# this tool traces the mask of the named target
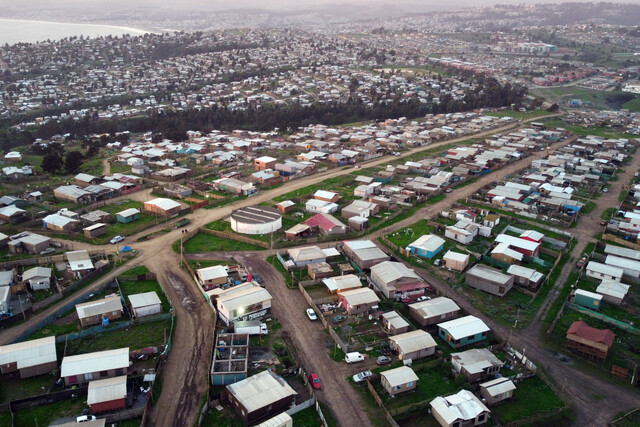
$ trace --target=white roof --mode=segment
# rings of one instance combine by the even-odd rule
[[[266,163],[272,162],[277,160],[278,159],[268,156],[263,156],[256,159],[254,160]]]
[[[323,251],[317,246],[310,246],[306,247],[290,249],[287,251],[290,257],[296,262],[306,261],[311,260],[320,259],[324,259],[326,258]]]
[[[630,288],[630,285],[623,284],[617,281],[611,280],[602,280],[602,281],[596,290],[597,293],[604,295],[610,296],[615,298],[622,299],[626,296]]]
[[[150,306],[155,305],[160,305],[161,301],[155,291],[148,292],[131,295],[128,297],[131,304],[132,308],[136,309],[137,308]]]
[[[16,214],[26,212],[25,210],[19,208],[14,205],[11,205],[0,208],[0,214],[9,218]]]
[[[331,199],[337,195],[338,194],[333,192],[322,190],[318,190],[314,193],[314,197],[318,197],[322,198]]]
[[[80,271],[84,270],[93,269],[94,266],[87,250],[78,250],[76,251],[66,252],[65,255],[72,271]]]
[[[405,327],[409,326],[409,323],[403,318],[395,311],[391,311],[389,312],[383,313],[383,318],[387,320],[387,322],[391,325],[396,329],[404,328]]]
[[[47,278],[51,278],[51,268],[37,266],[28,270],[23,273],[22,278],[25,281],[35,278],[41,278],[39,277]]]
[[[411,368],[407,366],[402,366],[397,368],[381,372],[381,376],[385,378],[391,387],[393,387],[405,384],[409,382],[413,382],[418,381],[419,378]]]
[[[84,173],[79,173],[73,178],[79,181],[88,182],[92,181],[92,180],[96,179],[96,177],[92,175]]]
[[[429,318],[442,315],[443,314],[454,312],[460,310],[460,308],[452,299],[445,297],[437,297],[430,300],[410,304],[409,307],[417,311],[423,318]]]
[[[350,250],[355,251],[360,249],[364,249],[378,247],[372,241],[368,240],[352,240],[350,241],[345,241],[343,245],[347,246]]]
[[[79,319],[93,316],[115,311],[121,311],[123,307],[119,296],[115,295],[115,296],[108,297],[95,301],[86,302],[75,306]]]
[[[469,315],[464,317],[452,320],[438,324],[438,327],[444,329],[456,340],[481,333],[490,331],[490,328],[480,319],[474,316]]]
[[[607,255],[605,262],[606,265],[608,265],[620,268],[624,270],[629,270],[639,272],[640,270],[640,261],[632,260],[633,259],[624,258],[613,255]]]
[[[205,281],[224,277],[228,277],[228,273],[226,267],[222,265],[218,265],[216,266],[212,266],[204,268],[198,269],[197,272],[201,279]]]
[[[127,368],[129,365],[129,347],[117,349],[95,352],[72,356],[67,356],[63,358],[61,365],[61,377],[67,377],[82,374],[116,369]]]
[[[515,276],[524,277],[534,282],[536,282],[542,278],[543,274],[533,269],[513,264],[509,267],[506,273]]]
[[[281,202],[277,204],[277,206],[281,206],[284,208],[291,207],[289,206],[294,206],[295,204],[294,202],[290,200],[286,200],[286,201]]]
[[[12,363],[17,363],[17,368],[20,369],[39,365],[57,361],[56,349],[54,336],[51,336],[38,339],[0,346],[0,365],[4,365]]]
[[[451,354],[452,361],[456,362],[471,374],[476,374],[481,372],[485,369],[494,366],[501,366],[505,364],[500,360],[489,350],[485,348],[479,349],[471,349],[461,352]]]
[[[327,287],[330,292],[341,290],[353,289],[362,287],[362,283],[356,275],[352,274],[347,274],[347,275],[332,277],[323,279],[323,282]]]
[[[437,344],[430,334],[423,330],[420,329],[404,333],[390,337],[390,340],[395,342],[397,346],[401,349],[403,353],[409,353],[429,348],[435,347]]]
[[[132,216],[140,213],[139,209],[133,208],[129,208],[115,214],[124,217]]]
[[[495,239],[496,242],[501,243],[506,243],[510,246],[523,249],[529,251],[535,251],[540,245],[539,243],[530,241],[525,239],[504,234],[499,234]]]
[[[288,384],[285,380],[277,376],[268,369],[257,374],[235,383],[227,386],[227,390],[240,402],[249,413],[272,404],[287,397],[297,394]]]
[[[219,295],[217,299],[217,303],[225,307],[230,312],[238,308],[246,307],[273,299],[272,295],[265,289],[253,282],[248,282],[246,283],[223,290]]]
[[[326,248],[322,249],[323,254],[328,258],[330,257],[339,256],[340,254],[340,253],[336,248],[330,247],[331,248]]]
[[[455,252],[448,250],[446,254],[443,257],[444,260],[450,260],[458,262],[465,262],[469,259],[469,255]]]
[[[380,300],[373,290],[369,288],[359,288],[352,290],[346,291],[341,293],[341,295],[346,301],[350,306],[354,306],[359,305],[372,303],[380,301]]]
[[[423,249],[432,252],[436,250],[444,244],[445,240],[435,235],[430,234],[428,235],[424,235],[420,237],[412,243],[407,246]]]
[[[523,258],[523,254],[514,250],[510,249],[508,243],[500,243],[490,252],[493,254],[503,254],[507,256],[516,260],[521,261]]]
[[[609,244],[605,245],[604,253],[609,254],[616,255],[624,258],[628,258],[633,260],[640,261],[640,251],[635,250],[616,246]]]
[[[601,301],[603,296],[597,293],[594,293],[586,290],[580,289],[575,290],[575,295],[579,295],[594,299],[598,301]]]
[[[472,393],[466,390],[462,390],[457,393],[449,396],[443,397],[440,396],[431,401],[432,410],[438,413],[445,421],[449,425],[458,420],[473,420],[483,412],[490,412],[488,408]]]
[[[170,199],[164,198],[157,198],[146,202],[144,204],[154,205],[164,210],[170,210],[174,208],[182,206],[180,204]]]
[[[70,223],[78,222],[77,220],[61,215],[57,214],[53,214],[47,216],[43,218],[43,221],[48,224],[51,224],[58,227],[63,227]]]
[[[83,229],[83,230],[92,231],[106,226],[106,224],[102,223],[96,223],[84,228]]]
[[[87,403],[89,405],[126,398],[127,394],[127,375],[110,378],[102,379],[89,382],[88,388]]]
[[[506,284],[512,279],[510,275],[504,274],[499,270],[482,264],[477,264],[467,272],[467,277],[472,276],[491,282],[496,283]]]
[[[419,281],[423,280],[415,272],[404,265],[403,263],[390,261],[385,261],[371,267],[371,273],[379,278],[386,284],[403,277],[413,278]]]
[[[520,234],[520,238],[528,237],[536,241],[540,241],[544,236],[544,234],[540,232],[533,230],[527,230]]]
[[[586,270],[591,271],[599,273],[617,278],[621,278],[623,275],[623,270],[620,268],[600,263],[594,261],[590,261],[587,265]]]
[[[277,415],[257,425],[256,427],[279,427],[288,426],[292,425],[292,417],[285,412]]]
[[[497,396],[507,392],[512,391],[516,389],[515,385],[510,379],[502,377],[503,378],[497,378],[493,380],[480,384],[480,387],[485,389],[491,396]]]

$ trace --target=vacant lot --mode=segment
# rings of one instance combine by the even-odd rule
[[[218,237],[202,233],[198,233],[184,244],[184,253],[188,254],[191,253],[215,252],[224,251],[248,251],[263,250],[266,248],[248,243]],[[177,252],[179,252],[179,241],[177,247]]]
[[[518,384],[513,396],[511,399],[496,406],[492,407],[493,415],[498,418],[501,424],[507,424],[519,420],[524,420],[533,416],[539,416],[544,414],[553,415],[557,413],[560,409],[565,407],[565,403],[554,393],[544,381],[537,377],[532,377]]]

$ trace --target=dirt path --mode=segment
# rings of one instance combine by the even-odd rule
[[[111,170],[110,166],[111,166],[108,158],[106,158],[102,160],[102,174],[106,176],[107,175],[111,175]]]

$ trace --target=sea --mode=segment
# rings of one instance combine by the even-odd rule
[[[40,41],[55,40],[73,36],[95,37],[112,35],[115,36],[120,36],[125,34],[140,35],[150,32],[145,30],[127,27],[107,25],[67,23],[26,20],[0,19],[0,45],[24,42],[32,43]]]

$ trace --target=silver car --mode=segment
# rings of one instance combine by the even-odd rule
[[[352,378],[355,383],[359,383],[364,382],[366,378],[370,377],[373,375],[371,371],[364,371],[353,375],[353,377]]]

